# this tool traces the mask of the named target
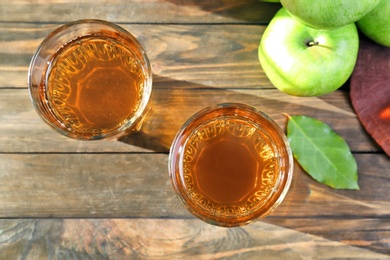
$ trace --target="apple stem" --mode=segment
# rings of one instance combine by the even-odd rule
[[[307,44],[308,47],[316,46],[320,44],[319,43],[318,41],[309,41]]]

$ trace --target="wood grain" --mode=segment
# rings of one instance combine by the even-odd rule
[[[216,88],[273,88],[260,66],[257,55],[258,45],[265,26],[235,25],[181,25],[119,24],[136,36],[144,47],[152,65],[152,70],[157,83],[161,82],[168,87],[175,87],[175,80]],[[28,68],[32,57],[42,40],[51,32],[61,25],[57,24],[36,24],[0,23],[0,77],[0,88],[26,88]]]
[[[287,120],[283,113],[294,115],[308,115],[328,123],[345,139],[353,151],[357,152],[366,151],[381,151],[378,147],[365,132],[345,97],[348,94],[341,92],[336,92],[320,98],[306,98],[292,97],[284,94],[275,89],[263,90],[253,90],[249,89],[239,90],[207,89],[201,88],[197,89],[197,85],[184,82],[176,81],[176,88],[166,88],[165,84],[155,83],[151,103],[152,109],[146,118],[140,133],[122,138],[120,142],[106,141],[91,142],[77,141],[64,137],[50,129],[39,117],[33,108],[26,89],[0,89],[0,152],[14,153],[37,152],[91,152],[95,153],[108,152],[168,152],[172,141],[177,132],[187,119],[202,108],[219,103],[228,102],[241,102],[257,107],[270,115],[284,130]],[[61,143],[61,145],[53,145],[53,143]],[[187,89],[189,85],[193,86]]]
[[[125,23],[207,23],[211,24],[216,23],[267,23],[281,6],[280,4],[268,3],[257,0],[224,0],[220,1],[192,0],[181,1],[171,0],[137,0],[133,1],[119,0],[114,1],[104,0],[100,1],[86,0],[79,1],[75,0],[65,1],[56,0],[52,1],[48,0],[33,1],[23,0],[16,0],[12,1],[0,1],[0,12],[1,21],[14,22],[34,22],[38,23],[57,22],[66,22],[88,18],[100,19]]]
[[[390,259],[390,201],[389,176],[390,160],[364,130],[351,106],[348,83],[336,92],[316,98],[302,98],[285,95],[274,88],[262,70],[257,57],[258,44],[269,20],[281,6],[257,0],[184,1],[170,0],[124,0],[110,1],[74,0],[0,1],[0,183],[0,259],[244,259]],[[264,110],[284,129],[287,122],[283,112],[293,115],[304,114],[321,120],[332,126],[349,144],[358,163],[360,191],[335,190],[314,181],[296,163],[292,185],[283,203],[267,218],[247,226],[229,229],[212,226],[194,218],[184,207],[176,196],[169,182],[167,164],[169,147],[177,131],[188,118],[202,108],[222,102],[242,102]],[[145,48],[151,63],[154,77],[152,106],[141,132],[115,141],[82,142],[63,137],[46,126],[33,109],[27,90],[27,71],[32,56],[45,36],[63,23],[85,18],[95,18],[116,22],[135,35]]]
[[[92,220],[88,219],[78,220],[55,220],[51,219],[37,220],[1,220],[0,225],[3,235],[0,241],[0,249],[3,257],[15,258],[14,257],[40,259],[167,259],[279,259],[304,259],[308,257],[312,259],[344,259],[347,255],[349,259],[388,259],[386,253],[376,252],[350,245],[348,241],[332,240],[307,234],[268,223],[258,222],[249,226],[229,229],[216,227],[202,223],[198,220],[190,220],[108,219]]]
[[[390,228],[390,219],[388,218],[383,219],[367,218],[334,218],[295,218],[291,219],[287,218],[275,218],[271,217],[264,220],[263,221],[277,226],[287,228],[307,234],[314,235],[334,241],[339,241],[349,245],[364,248],[369,248],[374,251],[390,255]],[[360,237],[365,237],[364,242]]]
[[[187,218],[191,216],[174,193],[168,177],[167,161],[168,154],[124,154],[0,154],[0,217],[13,218],[21,217],[58,218],[86,218],[90,217],[109,218],[125,217],[180,218]],[[293,183],[287,196],[283,202],[272,215],[273,217],[294,218],[298,217],[323,218],[356,218],[390,218],[390,191],[388,187],[390,177],[387,173],[390,160],[385,155],[355,154],[359,169],[359,191],[335,190],[315,182],[295,164]]]

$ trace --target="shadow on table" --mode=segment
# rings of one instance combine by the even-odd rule
[[[205,99],[197,104],[189,104],[188,94],[186,90],[191,89],[209,89],[211,88],[203,85],[156,75],[153,75],[153,91],[150,103],[150,109],[146,115],[140,131],[123,137],[118,141],[155,152],[168,153],[174,137],[186,120],[196,112],[201,109],[211,104]],[[200,92],[192,91],[195,99],[199,100],[200,96],[196,97],[197,93],[201,94]]]
[[[182,126],[190,117],[203,108],[221,103],[232,102],[246,103],[264,111],[270,116],[285,130],[286,119],[282,112],[297,114],[306,114],[310,108],[311,113],[308,115],[315,115],[319,113],[315,111],[322,111],[328,103],[330,108],[338,106],[337,102],[336,103],[329,97],[323,99],[319,98],[317,102],[312,102],[305,106],[300,103],[299,98],[289,97],[285,97],[272,89],[253,89],[254,91],[235,89],[211,87],[203,84],[154,75],[153,92],[150,103],[152,106],[145,119],[140,132],[131,134],[120,139],[121,142],[155,152],[164,153],[168,153],[174,137]],[[340,117],[340,111],[349,111],[350,107],[340,107],[336,111],[330,110],[327,112],[333,114],[335,118]],[[323,106],[318,106],[319,101]],[[351,124],[355,118],[351,118]],[[354,134],[359,134],[359,130]]]
[[[169,152],[169,148],[164,141],[156,137],[149,135],[141,130],[140,132],[134,133],[121,138],[119,141],[124,143],[142,148],[156,152],[161,152],[165,153]]]
[[[221,103],[232,102],[244,102],[250,105],[257,106],[268,103],[266,98],[258,97],[245,93],[229,89],[212,87],[197,83],[165,77],[157,75],[153,75],[153,90],[150,102],[150,109],[146,115],[140,131],[136,133],[132,133],[119,139],[118,141],[154,152],[163,153],[168,153],[174,138],[177,133],[186,121],[197,112],[207,107]],[[274,100],[269,102],[276,103]],[[280,114],[283,119],[286,118]]]
[[[209,106],[227,102],[244,102],[250,105],[258,106],[258,102],[266,103],[266,98],[256,97],[229,89],[212,87],[197,83],[165,77],[157,75],[153,75],[153,90],[150,102],[150,109],[145,118],[140,131],[123,137],[118,141],[154,152],[163,153],[168,153],[175,136],[185,122],[197,112]]]
[[[227,17],[231,17],[242,21],[267,24],[271,20],[274,15],[281,7],[280,3],[270,3],[264,2],[260,0],[248,0],[244,1],[240,0],[227,0],[219,1],[197,0],[180,1],[174,0],[164,0],[173,4],[191,6],[195,6],[199,8],[204,11]]]

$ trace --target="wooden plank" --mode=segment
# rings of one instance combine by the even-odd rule
[[[260,39],[265,26],[238,25],[154,25],[136,24],[132,25],[120,24],[130,32],[134,34],[145,48],[151,63],[155,82],[162,82],[167,86],[172,86],[172,79],[184,81],[206,87],[225,88],[273,88],[260,66],[257,55],[257,50]],[[32,57],[44,37],[59,26],[58,24],[28,24],[0,23],[0,73],[0,88],[26,88],[28,68]]]
[[[185,1],[169,0],[139,0],[127,1],[123,0],[109,1],[110,0],[100,1],[87,0],[79,1],[75,0],[65,1],[54,1],[44,0],[31,2],[31,1],[16,0],[14,1],[0,1],[1,21],[14,22],[32,22],[36,23],[51,22],[65,22],[88,18],[100,19],[125,23],[267,23],[281,6],[280,4],[267,3],[256,0],[226,0],[218,1],[196,0]]]
[[[7,153],[50,152],[168,152],[173,139],[177,132],[187,119],[195,113],[205,107],[225,102],[240,102],[254,106],[266,112],[284,129],[287,121],[286,117],[282,113],[297,115],[301,114],[314,117],[331,125],[347,142],[353,151],[359,152],[364,151],[381,151],[365,132],[353,111],[344,92],[340,91],[318,98],[302,98],[286,95],[275,89],[261,90],[244,89],[240,90],[208,89],[200,88],[196,85],[181,81],[174,81],[174,88],[167,88],[165,84],[157,81],[154,85],[154,91],[151,102],[152,108],[146,119],[141,132],[121,139],[120,142],[110,141],[102,141],[92,142],[78,141],[64,137],[50,129],[38,116],[33,107],[26,89],[0,89],[0,152]]]
[[[339,241],[349,245],[369,249],[376,252],[390,255],[390,218],[377,218],[363,219],[356,216],[356,218],[348,218],[344,219],[334,218],[296,218],[292,219],[288,218],[272,218],[272,217],[264,219],[263,222],[269,223],[277,226],[295,230],[303,233],[317,236],[334,241]]]
[[[168,177],[167,161],[168,154],[0,154],[0,218],[51,217],[86,217],[113,218],[118,217],[173,218],[187,218],[191,216],[174,193]],[[364,218],[389,218],[390,207],[388,183],[390,177],[387,173],[390,165],[390,159],[384,155],[374,154],[356,154],[359,170],[359,184],[361,189],[357,191],[345,190],[335,190],[314,181],[295,164],[293,182],[290,190],[283,203],[272,213],[272,217],[295,218]]]
[[[281,6],[256,0],[186,1],[169,0],[97,1],[88,0],[52,1],[47,0],[33,1],[0,1],[0,183],[0,259],[127,259],[131,258],[194,259],[256,259],[260,257],[270,259],[334,259],[339,258],[390,259],[390,192],[388,188],[390,160],[363,130],[350,104],[348,88],[317,98],[298,98],[285,95],[274,89],[262,70],[257,59],[257,47],[266,24]],[[358,163],[360,191],[334,190],[315,182],[297,164],[291,189],[283,203],[266,219],[245,227],[226,229],[208,225],[194,218],[184,207],[174,193],[168,178],[167,166],[168,150],[175,134],[185,120],[200,109],[220,102],[243,102],[262,109],[273,117],[281,127],[285,129],[286,119],[281,113],[310,115],[329,124],[350,144]],[[57,134],[42,122],[32,107],[27,90],[27,70],[32,56],[42,39],[60,24],[82,18],[96,18],[116,22],[133,33],[145,47],[151,61],[154,77],[154,90],[151,110],[141,132],[118,141],[84,142],[69,139]]]
[[[389,259],[385,253],[389,253],[388,248],[384,247],[382,252],[375,252],[375,248],[365,246],[358,248],[341,239],[332,240],[307,234],[293,229],[288,229],[275,225],[259,222],[243,227],[229,229],[216,227],[202,223],[197,220],[114,219],[97,219],[71,220],[47,219],[33,220],[0,220],[0,226],[2,233],[0,240],[0,251],[5,259],[21,258],[26,259],[159,259],[287,259]],[[362,244],[372,242],[359,239]]]

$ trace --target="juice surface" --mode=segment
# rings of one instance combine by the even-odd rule
[[[124,124],[137,110],[141,101],[145,76],[132,51],[118,41],[106,37],[86,36],[67,44],[57,52],[51,63],[50,70],[47,79],[47,87],[46,94],[55,115],[69,128],[81,133],[105,133],[117,128]]]
[[[189,139],[185,147],[183,166],[186,181],[185,185],[193,201],[210,214],[224,214],[230,211],[233,216],[243,214],[261,205],[268,197],[278,177],[278,167],[273,148],[267,141],[261,129],[256,127],[242,119],[222,119],[207,123],[197,130]]]

